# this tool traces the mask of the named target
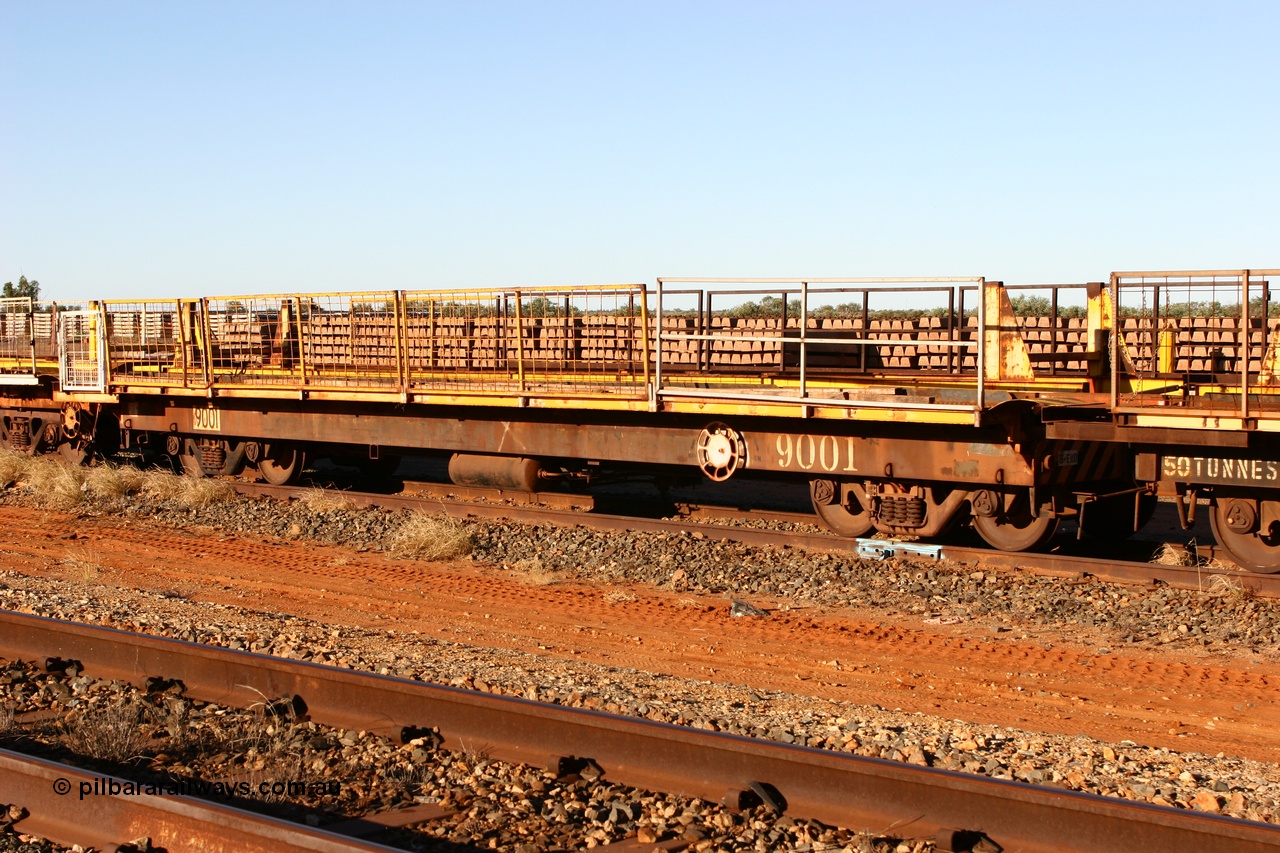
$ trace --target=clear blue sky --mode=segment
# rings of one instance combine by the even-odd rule
[[[1280,3],[646,2],[137,2],[36,3],[0,0],[0,281],[36,277],[49,298],[142,297],[277,291],[532,285],[651,280],[660,275],[983,275],[1012,283],[1095,280],[1118,268],[1280,267]]]

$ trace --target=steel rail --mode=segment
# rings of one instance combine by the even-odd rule
[[[155,794],[124,795],[126,780],[0,749],[0,802],[25,808],[27,815],[14,823],[15,830],[61,844],[108,849],[144,838],[149,838],[152,848],[177,853],[376,853],[395,849],[228,806],[181,795]]]
[[[857,555],[866,551],[861,542],[823,533],[806,533],[555,509],[546,506],[493,504],[436,497],[393,495],[343,491],[342,495],[356,505],[446,513],[449,517],[579,526],[594,530],[624,532],[629,531],[695,535],[712,540],[737,542],[754,546],[836,552]],[[1070,578],[1093,578],[1112,583],[1151,585],[1158,584],[1202,591],[1213,575],[1227,575],[1256,594],[1280,599],[1280,574],[1263,574],[1232,568],[1208,569],[1131,560],[1115,560],[1068,553],[1009,552],[951,544],[929,545],[930,559],[984,566],[1013,568]],[[293,498],[304,492],[305,488],[254,483],[233,483],[234,488],[243,495]],[[815,517],[789,513],[750,513],[726,508],[725,515],[821,524]],[[1196,554],[1204,559],[1229,559],[1220,549],[1202,545]],[[911,546],[897,546],[898,556],[912,558]],[[894,550],[895,542],[877,540],[871,544]],[[714,514],[713,507],[698,507],[700,518]]]
[[[0,613],[0,654],[19,659],[79,661],[86,675],[145,683],[149,676],[180,680],[190,697],[230,705],[250,706],[268,697],[295,697],[313,722],[406,738],[430,727],[438,728],[445,748],[479,750],[498,760],[556,767],[573,760],[593,762],[610,782],[708,800],[740,803],[748,791],[767,791],[792,816],[842,827],[918,838],[960,831],[983,834],[1008,851],[1130,853],[1134,850],[1193,849],[1207,853],[1259,853],[1280,847],[1280,827],[1236,819],[958,773],[470,691],[21,614]],[[87,818],[72,809],[71,820]]]

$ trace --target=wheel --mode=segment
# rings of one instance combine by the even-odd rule
[[[305,467],[306,461],[305,451],[299,446],[287,444],[265,444],[262,449],[262,454],[257,463],[259,473],[266,482],[273,485],[288,485],[297,481]]]
[[[201,462],[200,455],[198,451],[191,453],[183,453],[178,455],[177,459],[183,473],[188,476],[195,478],[203,478],[209,476],[209,472],[207,472]]]
[[[1221,499],[1212,505],[1210,515],[1211,528],[1217,541],[1240,567],[1250,571],[1269,574],[1280,572],[1280,537],[1269,532],[1265,534],[1257,528],[1257,505],[1254,501],[1238,499]]]
[[[826,527],[839,535],[850,538],[863,537],[872,530],[873,524],[869,513],[850,493],[848,506],[839,501],[839,485],[829,480],[813,480],[810,484],[811,501],[815,512]]]
[[[66,461],[75,466],[87,465],[92,459],[92,452],[84,442],[77,440],[61,443],[57,449],[58,455]]]
[[[1025,492],[1016,496],[1008,508],[1002,513],[998,512],[992,515],[974,514],[973,525],[981,537],[994,548],[1005,551],[1032,551],[1040,549],[1050,541],[1058,529],[1059,520],[1051,516],[1033,516],[1029,506],[1029,497]]]

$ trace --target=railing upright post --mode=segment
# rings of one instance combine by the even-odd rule
[[[978,282],[979,302],[978,300],[977,367],[976,400],[975,411],[975,425],[980,425],[985,400],[986,356],[987,306],[988,302],[987,283],[984,277],[979,277]]]
[[[807,281],[800,282],[801,290],[801,308],[799,320],[800,356],[800,396],[803,401],[807,396],[807,348],[806,335],[808,311],[808,285]],[[782,332],[783,344],[785,348],[785,320],[784,318]],[[784,297],[784,317],[785,315],[785,295]]]
[[[514,313],[515,325],[517,369],[519,390],[523,393],[526,389],[524,366],[523,321],[522,310],[522,300],[521,291],[517,290],[514,293]]]
[[[1244,357],[1241,366],[1241,403],[1240,416],[1242,420],[1242,428],[1249,415],[1248,394],[1249,388],[1248,379],[1251,362],[1252,329],[1250,327],[1249,295],[1250,287],[1250,270],[1246,269],[1241,272],[1242,294],[1242,335]],[[1265,334],[1266,324],[1264,316],[1262,325],[1264,346],[1260,354],[1260,363],[1265,354]]]
[[[656,332],[655,336],[656,348],[653,402],[657,404],[662,386],[663,348],[662,334],[663,324],[663,279],[658,277],[656,295]],[[644,319],[647,323],[647,311]],[[646,347],[648,338],[646,334]],[[646,364],[648,360],[646,356]]]
[[[1119,276],[1113,272],[1110,279],[1111,313],[1110,331],[1108,345],[1108,355],[1110,363],[1110,409],[1114,412],[1118,404],[1118,394],[1120,374],[1119,364],[1120,344],[1120,336],[1123,332],[1123,323],[1121,316]],[[1154,344],[1155,325],[1153,320],[1152,332],[1153,336],[1152,358],[1154,362],[1156,355]]]

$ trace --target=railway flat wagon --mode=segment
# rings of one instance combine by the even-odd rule
[[[1111,275],[1108,288],[1117,319],[1109,343],[1106,419],[1100,422],[1049,417],[1047,435],[1060,440],[1078,439],[1126,446],[1133,459],[1135,479],[1150,492],[1173,497],[1184,526],[1190,526],[1198,506],[1206,503],[1215,537],[1240,566],[1257,571],[1280,572],[1280,313],[1270,300],[1271,288],[1280,270],[1224,270],[1119,272]]]
[[[0,302],[0,440],[19,452],[56,452],[74,460],[129,451],[170,459],[195,476],[253,473],[274,484],[295,480],[311,458],[332,457],[385,473],[405,454],[445,454],[455,481],[534,490],[612,470],[653,474],[696,470],[718,482],[746,470],[807,483],[819,518],[839,533],[857,538],[875,531],[930,539],[970,524],[994,547],[1015,551],[1043,547],[1068,518],[1080,534],[1125,535],[1140,526],[1159,491],[1227,496],[1223,485],[1165,478],[1173,427],[1143,419],[1172,413],[1157,397],[1207,395],[1205,360],[1165,351],[1167,313],[1148,318],[1123,313],[1132,294],[1124,276],[1090,284],[1014,287],[984,279],[659,279],[654,287],[638,284],[472,290],[289,294],[33,305],[25,299]],[[1258,426],[1274,357],[1266,319],[1263,343],[1219,347],[1214,376],[1240,375],[1252,413],[1240,422]],[[1269,448],[1251,457],[1243,447],[1222,457],[1234,465],[1278,459]],[[1258,504],[1259,525],[1269,524],[1269,497],[1235,497]],[[1184,432],[1215,436],[1235,428],[1177,427]],[[1212,394],[1232,394],[1228,383],[1212,385]]]

